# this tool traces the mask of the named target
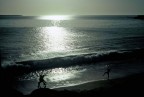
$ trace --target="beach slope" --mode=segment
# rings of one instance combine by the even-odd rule
[[[101,81],[91,82],[75,86],[65,87],[54,89],[50,89],[46,88],[38,89],[35,90],[30,94],[27,96],[33,97],[37,96],[38,97],[49,97],[66,96],[81,96],[102,97],[108,96],[109,97],[126,96],[137,96],[137,97],[141,95],[141,96],[144,95],[143,93],[144,83],[144,73],[139,74],[131,75],[130,76],[122,78],[115,79],[109,80],[105,80]]]

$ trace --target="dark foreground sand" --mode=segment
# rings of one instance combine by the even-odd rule
[[[80,96],[97,97],[106,97],[104,96],[113,97],[120,97],[118,96],[124,97],[126,96],[131,97],[129,96],[143,97],[144,95],[144,73],[140,73],[140,74],[131,75],[123,78],[114,79],[110,80],[104,80],[100,81],[92,82],[87,83],[75,86],[67,87],[65,87],[54,89],[43,88],[34,90],[31,94],[27,95],[23,95],[23,94],[13,89],[2,89],[4,90],[0,93],[3,95],[6,95],[2,97],[13,96],[14,94],[14,97],[52,97],[65,96],[69,97]]]

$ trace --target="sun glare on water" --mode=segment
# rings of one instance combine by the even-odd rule
[[[44,20],[51,20],[49,21],[45,21],[51,23],[51,26],[41,27],[39,31],[40,32],[38,36],[40,37],[39,40],[40,38],[41,48],[42,48],[40,52],[50,53],[54,52],[52,53],[61,52],[66,52],[70,49],[69,45],[70,47],[69,43],[70,45],[69,40],[70,39],[69,36],[70,36],[69,31],[65,28],[61,26],[62,21],[64,20],[68,20],[70,18],[67,16],[43,16],[39,17],[39,19]]]
[[[52,51],[57,51],[55,52],[60,51],[66,50],[67,45],[66,40],[67,36],[66,38],[67,34],[67,32],[64,28],[60,27],[57,27],[53,26],[54,27],[46,27],[42,28],[41,33],[43,37],[42,36],[43,44],[43,45],[45,48],[46,49],[49,51],[49,50]]]
[[[41,16],[37,19],[46,20],[69,20],[70,18],[70,16],[64,15],[55,15],[51,16]]]

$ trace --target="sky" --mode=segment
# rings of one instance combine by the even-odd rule
[[[0,15],[135,15],[140,14],[144,15],[144,0],[0,0]]]

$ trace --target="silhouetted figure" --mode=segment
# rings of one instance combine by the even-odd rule
[[[44,76],[46,75],[40,75],[38,84],[38,88],[41,88],[41,83],[43,83],[43,87],[46,88],[46,83],[44,79]]]
[[[106,70],[103,75],[103,77],[106,73],[108,77],[108,81],[109,79],[109,74],[111,70],[110,66],[108,64]]]

